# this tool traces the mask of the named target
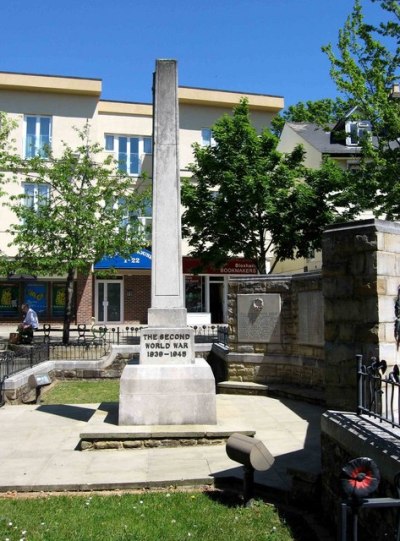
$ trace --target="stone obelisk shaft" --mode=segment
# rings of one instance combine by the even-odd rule
[[[195,357],[194,330],[187,326],[186,311],[184,307],[181,250],[180,188],[178,153],[177,65],[175,60],[157,60],[154,87],[153,212],[152,283],[152,303],[148,313],[148,328],[141,328],[139,365],[126,365],[121,376],[119,418],[119,425],[141,425],[216,424],[215,381],[210,367],[205,360]]]
[[[175,60],[157,60],[154,77],[153,146],[153,211],[152,234],[152,286],[151,307],[148,312],[148,323],[150,327],[185,327],[187,322],[186,310],[184,306],[181,246],[181,219],[179,161],[178,150],[179,118],[177,88],[177,64]]]

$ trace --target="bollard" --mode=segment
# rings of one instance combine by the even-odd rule
[[[243,496],[246,503],[253,497],[254,489],[254,471],[267,471],[273,464],[275,459],[260,440],[238,433],[234,433],[228,439],[226,445],[226,451],[229,458],[234,461],[238,462],[243,465],[244,469],[243,486]]]

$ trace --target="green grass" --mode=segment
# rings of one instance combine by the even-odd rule
[[[41,401],[42,404],[77,404],[107,402],[119,402],[119,379],[117,380],[76,381],[58,382],[47,391],[42,392]]]
[[[152,492],[139,494],[67,496],[56,496],[32,498],[0,499],[0,539],[12,541],[96,541],[161,541],[206,540],[215,539],[219,541],[289,541],[294,539],[288,526],[281,520],[275,507],[260,501],[248,508],[239,506],[236,497],[224,498],[223,493]]]

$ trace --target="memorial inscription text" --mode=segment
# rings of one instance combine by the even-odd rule
[[[190,349],[190,334],[186,333],[172,333],[166,334],[150,333],[148,334],[143,334],[146,357],[151,358],[157,357],[160,358],[165,356],[170,358],[179,357],[186,358]]]
[[[280,342],[280,324],[281,300],[279,294],[272,293],[270,294],[238,294],[238,312],[237,316],[238,334],[238,342],[256,342],[261,343]]]

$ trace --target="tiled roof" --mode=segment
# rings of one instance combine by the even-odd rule
[[[326,131],[318,125],[310,123],[297,123],[291,122],[287,125],[312,146],[324,154],[337,155],[344,155],[342,154],[354,155],[360,153],[360,148],[339,143],[331,143],[331,131]]]

